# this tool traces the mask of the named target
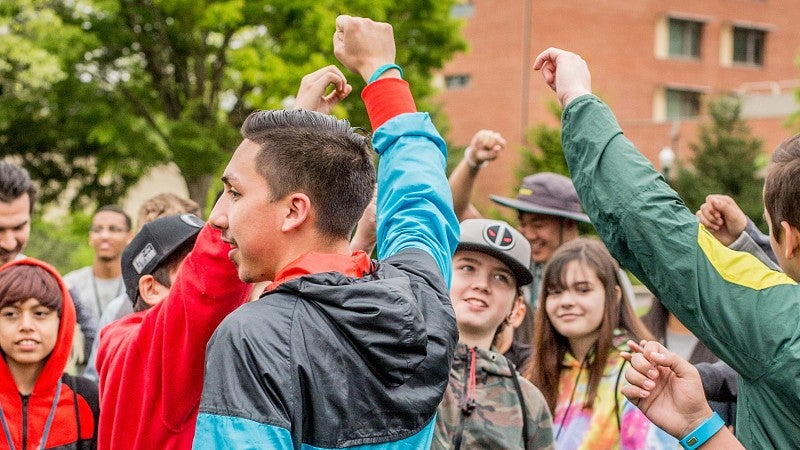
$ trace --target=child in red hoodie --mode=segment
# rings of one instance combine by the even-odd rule
[[[0,266],[0,346],[3,358],[0,362],[0,417],[3,433],[0,437],[0,448],[18,449],[33,448],[66,448],[95,449],[98,410],[97,387],[94,383],[81,377],[75,377],[63,373],[71,350],[75,324],[75,308],[65,284],[54,268],[34,258],[23,258]]]

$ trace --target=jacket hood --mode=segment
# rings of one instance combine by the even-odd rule
[[[294,295],[321,313],[339,332],[339,343],[352,348],[380,381],[389,386],[400,386],[413,374],[417,367],[427,356],[427,333],[416,295],[406,275],[394,266],[375,262],[375,270],[362,277],[348,277],[338,272],[329,272],[307,275],[284,282],[270,292]]]
[[[62,296],[62,309],[56,343],[54,348],[47,360],[42,371],[35,384],[32,395],[43,394],[54,390],[66,367],[71,350],[76,320],[74,303],[66,285],[56,269],[45,262],[29,257],[11,261],[0,267],[0,271],[15,265],[29,265],[42,267],[55,277],[59,284]],[[18,390],[4,358],[0,362],[0,390],[18,395]]]

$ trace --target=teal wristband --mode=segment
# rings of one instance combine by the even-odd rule
[[[680,445],[687,450],[694,450],[702,445],[722,428],[725,424],[723,420],[715,411],[712,416],[707,419],[694,430],[685,437],[679,441]]]
[[[389,63],[383,65],[376,69],[369,79],[368,84],[370,84],[377,80],[382,74],[388,70],[392,69],[396,69],[400,72],[401,80],[404,75],[402,68],[398,65],[393,63]]]

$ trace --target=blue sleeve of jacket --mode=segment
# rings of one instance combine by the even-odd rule
[[[408,248],[417,248],[429,252],[437,263],[448,286],[451,278],[451,260],[459,240],[459,225],[453,209],[452,196],[446,176],[446,165],[447,151],[445,143],[433,125],[427,113],[406,113],[393,118],[377,129],[373,136],[373,146],[380,157],[378,173],[377,224],[378,257],[382,259]]]

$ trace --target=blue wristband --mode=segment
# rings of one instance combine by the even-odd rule
[[[715,411],[712,416],[707,419],[700,425],[685,437],[679,441],[680,445],[687,450],[694,450],[702,445],[722,428],[725,424],[723,420]]]
[[[396,69],[400,72],[401,80],[404,75],[402,68],[398,65],[393,63],[389,63],[383,65],[376,69],[369,79],[368,84],[370,84],[377,80],[382,74],[388,70],[392,69]]]

